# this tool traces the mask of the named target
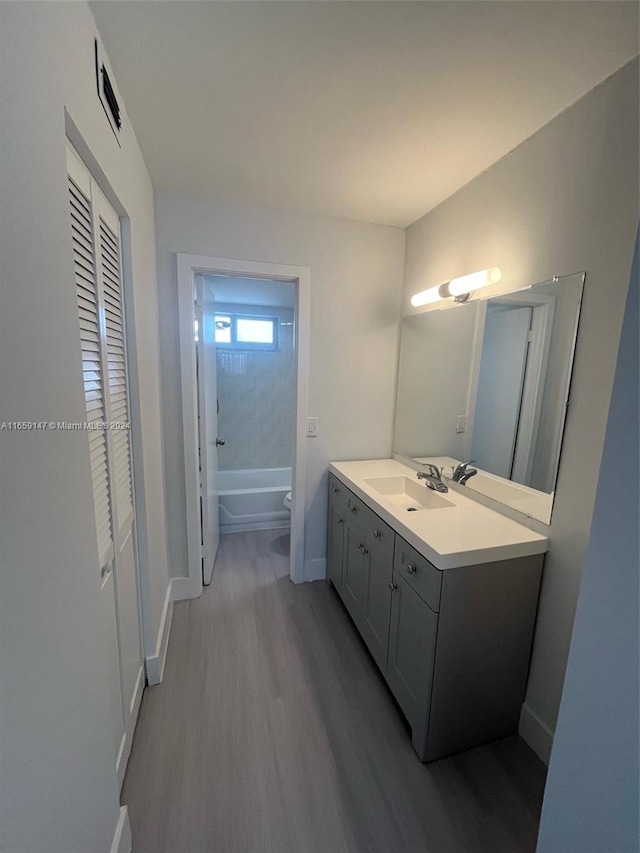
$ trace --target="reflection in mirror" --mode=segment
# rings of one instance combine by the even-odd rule
[[[446,475],[449,465],[472,459],[479,473],[467,481],[467,486],[548,524],[558,468],[584,279],[583,273],[556,278],[515,292],[409,316],[403,319],[401,341],[393,452],[420,462],[433,457],[442,457]]]

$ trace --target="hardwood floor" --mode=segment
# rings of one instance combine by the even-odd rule
[[[135,853],[423,853],[530,853],[534,852],[546,768],[517,736],[427,765],[419,764],[400,713],[334,590],[324,581],[294,586],[288,579],[288,532],[276,530],[223,536],[212,583],[199,600],[176,603],[164,682],[145,691],[122,797],[129,808]]]

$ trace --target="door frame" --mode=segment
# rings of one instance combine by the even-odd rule
[[[534,348],[529,350],[523,383],[523,393],[521,403],[521,411],[526,405],[529,410],[528,424],[518,424],[512,462],[512,471],[515,466],[518,453],[525,459],[519,464],[526,469],[527,478],[531,473],[536,441],[538,435],[545,375],[548,362],[555,307],[555,296],[548,294],[532,293],[529,287],[520,291],[498,294],[490,298],[505,303],[532,308],[537,333]],[[470,458],[478,394],[488,299],[483,299],[478,303],[467,398],[468,423],[465,444],[465,458]],[[522,439],[526,444],[526,450],[522,446]]]
[[[531,304],[532,312],[531,337],[524,377],[520,413],[520,422],[517,433],[511,475],[511,479],[517,482],[528,484],[531,478],[537,442],[540,430],[540,421],[546,375],[548,365],[555,307],[555,295],[539,295],[535,304]]]
[[[292,282],[295,288],[296,325],[295,332],[296,396],[296,422],[295,455],[292,471],[292,484],[294,499],[291,514],[290,580],[295,583],[304,582],[304,529],[306,498],[306,459],[310,325],[310,268],[302,266],[180,253],[176,253],[178,292],[178,306],[185,490],[187,537],[187,559],[188,573],[181,598],[195,598],[203,593],[201,566],[198,461],[196,357],[193,329],[195,274],[213,275],[218,274]]]

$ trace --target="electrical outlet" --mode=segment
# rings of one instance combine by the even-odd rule
[[[316,437],[319,432],[319,417],[307,417],[307,437]]]
[[[458,415],[456,421],[456,433],[465,433],[467,428],[467,415]]]

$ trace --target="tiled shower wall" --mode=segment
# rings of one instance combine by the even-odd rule
[[[227,442],[219,449],[219,469],[227,470],[290,467],[294,456],[295,394],[294,331],[294,313],[292,309],[216,303],[216,311],[277,317],[279,321],[278,351],[237,351],[217,348],[217,390],[220,408],[218,419],[218,435]]]

